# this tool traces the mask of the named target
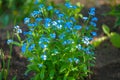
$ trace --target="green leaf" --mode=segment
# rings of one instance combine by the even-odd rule
[[[3,24],[6,26],[9,22],[9,16],[7,14],[3,19]]]
[[[27,69],[27,72],[26,70],[24,74],[26,75],[31,71],[33,70]]]
[[[45,74],[45,70],[43,68],[40,73],[40,79],[43,80],[44,80]]]
[[[102,25],[103,32],[107,35],[109,36],[110,32],[110,30],[108,26],[104,24],[105,25]]]
[[[49,75],[51,80],[53,79],[55,72],[55,70],[51,70]]]
[[[63,65],[60,69],[60,73],[64,72],[67,68],[69,66]]]
[[[120,48],[120,34],[113,32],[110,34],[110,41],[112,42],[113,46],[118,47],[116,48]]]
[[[12,80],[16,80],[17,77],[15,75],[12,79]]]
[[[36,74],[33,80],[39,80],[40,78],[40,74]]]
[[[36,64],[30,64],[27,66],[29,70],[28,69],[28,73],[29,71],[30,70],[38,72],[36,71],[39,71],[39,69]]]
[[[68,77],[68,80],[77,80],[73,77]]]
[[[0,72],[0,80],[2,80],[2,72]]]
[[[118,17],[115,23],[115,28],[118,26],[120,26],[120,17]]]

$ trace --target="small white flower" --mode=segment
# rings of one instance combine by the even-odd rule
[[[12,39],[8,39],[7,42],[8,45],[12,43],[14,41]]]
[[[45,55],[41,55],[42,60],[47,60],[47,56]]]

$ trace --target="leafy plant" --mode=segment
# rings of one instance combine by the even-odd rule
[[[103,32],[108,36],[105,36],[98,38],[92,42],[93,45],[97,47],[98,46],[105,40],[108,39],[110,39],[110,41],[112,44],[114,46],[118,48],[120,48],[120,34],[119,34],[115,32],[110,32],[110,30],[108,26],[106,25],[102,25]]]
[[[79,24],[79,20],[77,17],[81,18],[79,15],[81,8],[80,10],[81,7],[76,5],[72,5],[68,0],[63,6],[62,4],[62,8],[56,5],[46,4],[45,0],[43,3],[41,2],[38,10],[34,10],[31,14],[30,17],[26,17],[24,20],[24,24],[28,25],[29,31],[22,31],[19,26],[15,26],[14,29],[16,35],[17,35],[19,42],[9,39],[9,43],[13,44],[17,44],[18,46],[22,46],[21,49],[22,53],[28,60],[30,62],[27,67],[28,68],[25,74],[27,76],[30,71],[34,71],[35,74],[31,80],[84,80],[84,78],[88,76],[91,72],[90,67],[94,65],[94,48],[90,43],[94,36],[98,36],[94,30],[96,29],[96,23],[97,19],[95,16],[95,8],[90,8],[89,15],[88,17],[82,17],[83,23],[82,25]],[[19,34],[23,33],[26,38],[25,40],[22,40],[19,35]]]
[[[111,32],[110,34],[110,30],[108,26],[104,25],[102,27],[105,34],[109,37],[111,42],[112,42],[113,46],[120,48],[120,35],[118,33],[114,32]]]
[[[111,32],[110,35],[110,41],[112,42],[113,46],[120,48],[120,34],[119,34],[115,32]]]
[[[10,64],[12,52],[12,45],[11,44],[13,40],[11,39],[10,41],[10,38],[7,42],[7,43],[9,46],[10,52],[9,50],[9,55],[7,56],[7,60],[5,60],[5,56],[3,51],[4,50],[0,49],[0,66],[1,70],[0,71],[0,80],[8,80],[9,71],[10,67]],[[8,37],[9,39],[9,35],[8,33]],[[14,80],[15,80],[15,79],[14,78]]]
[[[1,65],[0,68],[1,66],[0,75],[0,80],[4,80],[2,79],[7,80],[8,71],[7,70],[5,67],[5,65],[4,54],[1,48],[0,51],[0,62],[1,60],[0,65]]]

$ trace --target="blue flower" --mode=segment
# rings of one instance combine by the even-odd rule
[[[31,46],[27,49],[30,51],[32,51],[34,49],[35,45],[36,44],[31,44],[33,45],[29,45]]]
[[[37,26],[37,23],[35,22],[33,23],[29,23],[27,24],[28,26],[33,27]]]
[[[49,43],[49,39],[44,37],[41,37],[39,41],[39,44],[44,43],[44,42]]]
[[[95,32],[91,32],[92,36],[97,36],[97,33]]]
[[[73,17],[71,17],[70,20],[74,22],[76,22],[75,18]]]
[[[47,9],[49,11],[53,9],[53,7],[52,6],[48,6]]]
[[[51,22],[51,19],[49,18],[45,18],[45,23],[47,23]]]
[[[58,14],[61,12],[58,10],[54,10],[55,13]]]
[[[74,29],[79,30],[83,27],[79,25],[75,25],[74,28]]]
[[[91,25],[95,27],[97,26],[95,22],[90,22],[90,26]]]
[[[65,21],[62,20],[57,20],[56,22],[61,24]]]
[[[75,9],[78,7],[74,5],[73,4],[72,8]]]
[[[62,25],[60,24],[59,23],[56,27],[59,29],[62,29]]]
[[[19,33],[22,33],[22,29],[19,29],[15,32]]]
[[[71,44],[75,42],[72,40],[66,40],[61,44],[66,45]]]
[[[41,10],[44,6],[44,4],[40,4],[39,7]]]
[[[77,58],[73,58],[74,61],[77,65],[80,60]]]
[[[43,20],[42,18],[37,18],[35,19],[37,23],[38,22],[39,22]]]
[[[50,37],[54,39],[56,38],[56,34],[55,33],[51,33],[53,34],[50,34]]]
[[[72,8],[73,7],[70,2],[66,2],[65,5],[67,8]]]
[[[86,47],[88,48],[83,48],[83,51],[85,51],[85,53],[89,54],[93,54],[95,53],[91,51],[90,47]]]
[[[85,35],[82,39],[82,42],[87,45],[90,44],[90,38],[86,36]]]
[[[65,28],[72,29],[72,27],[73,23],[71,22],[66,22],[65,27]]]
[[[46,28],[50,27],[50,23],[45,23],[45,28]]]
[[[49,18],[45,18],[45,26],[47,29],[50,25],[50,22],[53,21]]]
[[[41,37],[39,41],[39,45],[42,49],[47,48],[48,45],[44,43],[49,43],[49,39],[44,37]]]
[[[95,8],[90,8],[89,15],[90,15],[94,16],[95,14]]]
[[[79,44],[75,47],[79,50],[83,49],[81,48],[83,47]]]
[[[83,17],[83,20],[86,20],[84,21],[88,20],[88,17]]]
[[[21,28],[17,25],[13,27],[15,28],[13,29],[17,29],[16,30]]]
[[[43,66],[43,64],[38,64],[39,68],[42,68]]]
[[[68,58],[68,60],[70,63],[75,62],[77,65],[78,63],[80,60],[77,58]]]
[[[65,15],[63,14],[58,14],[58,17],[61,18]]]
[[[32,35],[32,32],[30,31],[26,32],[23,32],[23,35]]]
[[[68,61],[72,63],[73,62],[72,58],[68,58]]]
[[[24,17],[24,24],[26,24],[30,23],[30,18],[26,17],[25,19]]]
[[[7,42],[8,45],[14,42],[13,41],[12,39],[8,39]]]
[[[39,44],[42,49],[48,48],[46,47],[49,45],[46,44],[40,43],[42,44]]]
[[[65,35],[64,33],[63,33],[59,35],[59,39],[64,39]]]
[[[61,44],[66,45],[67,45],[67,41],[65,41]]]
[[[86,30],[89,30],[91,28],[88,26],[86,26]]]
[[[93,21],[98,21],[98,18],[96,17],[94,17],[90,20]]]
[[[93,7],[89,9],[91,10],[89,11],[95,11],[95,8]]]
[[[33,57],[29,57],[28,60],[28,61],[32,61],[34,58]]]
[[[31,14],[31,16],[35,18],[36,17],[39,15],[40,15],[41,12],[39,11],[33,11]]]
[[[19,29],[21,28],[17,25],[15,26],[14,27],[15,32],[19,34],[20,33],[22,33],[22,29]]]
[[[53,26],[56,26],[57,24],[56,20],[55,22],[54,20],[52,23]]]
[[[45,55],[41,55],[41,59],[43,60],[47,60],[47,56],[44,54]]]
[[[25,53],[27,45],[28,44],[24,43],[21,48],[22,53]]]

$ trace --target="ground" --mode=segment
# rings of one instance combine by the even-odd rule
[[[120,80],[120,57],[119,59],[120,55],[120,49],[113,46],[112,45],[109,40],[110,39],[106,40],[100,45],[100,46],[95,49],[95,54],[96,60],[95,67],[92,69],[94,74],[91,76],[91,80]],[[31,72],[29,75],[24,75],[24,73],[27,67],[25,66],[29,63],[28,62],[23,56],[21,56],[20,52],[20,48],[16,46],[14,46],[13,49],[11,60],[9,76],[7,80],[12,80],[12,79],[15,75],[17,78],[17,80],[30,80],[31,74],[32,76]],[[104,12],[105,13],[110,11],[110,7],[106,6],[108,5],[104,5],[100,7],[97,7],[96,10],[96,16],[97,16],[99,20],[97,24],[98,26],[98,36],[102,36],[105,35],[102,30],[102,24],[104,24],[108,25],[111,29],[111,31],[113,31],[120,32],[120,28],[116,29],[113,29],[114,24],[115,22],[115,18],[111,16],[104,16]],[[8,31],[12,31],[12,27],[11,26],[13,25],[10,25],[10,26],[3,29],[0,29],[0,48],[2,48],[4,52],[5,56],[5,60],[9,59],[8,58],[9,53],[10,55],[9,48],[9,47],[6,42],[7,41],[6,36],[7,36],[6,32]],[[88,10],[87,8],[86,8],[82,10],[82,13],[87,14]],[[0,68],[1,70],[1,65]]]

